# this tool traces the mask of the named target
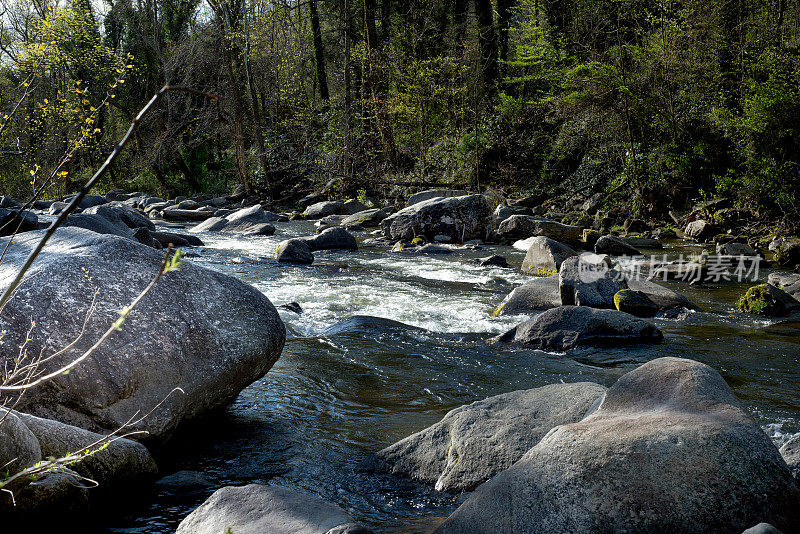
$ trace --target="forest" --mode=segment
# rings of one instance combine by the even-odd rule
[[[165,196],[240,192],[286,206],[315,190],[344,198],[360,195],[399,196],[418,187],[447,186],[526,197],[558,204],[600,193],[606,208],[657,220],[700,201],[724,196],[772,232],[797,232],[800,210],[800,7],[798,0],[415,0],[105,0],[101,1],[2,0],[0,99],[3,117],[0,129],[0,189],[15,197],[56,198],[76,191],[112,150],[141,108],[166,84],[188,90],[169,92],[141,121],[130,144],[97,187],[99,194],[117,187]]]

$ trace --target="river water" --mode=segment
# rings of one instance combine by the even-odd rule
[[[274,258],[277,244],[288,237],[313,234],[311,222],[279,223],[276,236],[241,239],[202,234],[206,247],[190,250],[187,259],[252,284],[278,305],[295,301],[303,307],[302,315],[280,310],[288,332],[284,353],[269,374],[242,392],[233,405],[186,431],[161,460],[163,476],[184,469],[203,473],[212,487],[188,495],[155,489],[107,521],[101,531],[157,534],[173,533],[179,522],[218,487],[256,482],[288,486],[318,495],[345,508],[356,520],[378,532],[424,532],[458,505],[462,497],[438,493],[426,486],[389,476],[360,473],[356,468],[367,455],[433,423],[454,407],[497,394],[559,382],[593,381],[609,386],[622,374],[651,359],[664,356],[686,357],[709,364],[719,371],[778,446],[800,430],[800,323],[779,325],[735,312],[736,300],[750,283],[701,288],[671,283],[704,309],[684,320],[655,320],[665,334],[665,342],[655,346],[575,350],[567,355],[487,344],[486,339],[523,321],[522,317],[491,318],[491,311],[515,287],[527,279],[515,269],[480,267],[474,260],[497,252],[519,267],[525,254],[508,247],[487,246],[446,255],[406,255],[363,246],[359,252],[318,252],[313,266],[279,265]],[[356,315],[375,316],[405,323],[408,327],[382,322],[361,321],[325,332],[331,325]],[[670,257],[689,252],[690,248],[676,242],[666,250]]]

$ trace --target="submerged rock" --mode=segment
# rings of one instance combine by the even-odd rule
[[[484,267],[488,267],[492,266],[497,267],[508,268],[509,266],[507,259],[503,256],[497,255],[493,255],[483,258],[479,258],[476,260],[479,265]]]
[[[369,471],[385,472],[435,485],[437,491],[457,492],[471,490],[498,473],[508,468],[555,426],[581,420],[607,389],[597,384],[584,382],[571,384],[557,384],[499,395],[452,410],[439,422],[377,453],[361,466]]]
[[[347,319],[338,322],[326,328],[320,335],[327,337],[344,334],[360,333],[361,334],[372,334],[390,331],[410,331],[423,332],[424,329],[393,320],[379,317],[360,315],[355,315]]]
[[[381,226],[385,236],[395,240],[410,241],[419,235],[432,242],[436,236],[445,236],[453,243],[461,243],[476,239],[485,239],[490,229],[491,208],[483,194],[448,198],[434,198],[420,202],[399,211],[383,220]]]
[[[626,313],[614,310],[596,309],[583,306],[563,306],[545,311],[539,315],[522,323],[513,329],[499,337],[498,341],[518,343],[542,350],[565,351],[581,346],[598,346],[647,343],[659,343],[663,338],[663,334],[655,325]]]
[[[479,487],[453,515],[439,527],[436,534],[518,534],[548,532],[604,533],[609,532],[740,532],[764,520],[784,530],[797,530],[800,495],[784,462],[774,445],[716,371],[701,363],[677,358],[660,358],[624,375],[610,388],[596,411],[581,421],[556,427],[509,469]]]
[[[146,414],[166,398],[158,409],[133,428],[149,432],[149,440],[166,440],[180,424],[231,402],[241,390],[267,373],[280,354],[285,340],[285,328],[274,306],[262,293],[236,279],[186,262],[175,272],[167,273],[120,327],[93,355],[64,375],[60,375],[24,397],[17,409],[101,433],[119,428],[135,414]],[[49,355],[71,345],[81,331],[93,298],[97,303],[82,336],[73,347],[41,367],[52,371],[89,349],[118,318],[120,308],[133,302],[160,270],[164,254],[131,240],[102,235],[76,228],[60,228],[28,272],[38,282],[21,284],[0,314],[0,328],[8,332],[0,351],[0,360],[6,365],[17,355],[13,349],[35,321],[28,347],[29,353]],[[8,285],[44,232],[38,231],[17,236],[0,266],[0,290]],[[184,393],[170,393],[179,386]],[[101,289],[95,298],[95,286]]]
[[[277,486],[266,486],[258,484],[252,484],[235,488],[230,486],[218,490],[181,522],[175,534],[224,534],[228,531],[238,534],[369,534],[368,530],[355,524],[352,518],[341,508],[316,496]]]

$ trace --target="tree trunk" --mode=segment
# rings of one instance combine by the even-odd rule
[[[453,14],[454,32],[454,37],[457,47],[463,45],[465,36],[468,5],[467,0],[454,0],[454,10]]]
[[[498,23],[499,43],[499,57],[502,62],[508,61],[509,39],[508,33],[510,28],[512,14],[512,10],[514,6],[514,0],[497,0]]]
[[[349,182],[351,170],[350,165],[351,135],[350,127],[351,121],[351,72],[350,74],[351,46],[350,38],[351,32],[351,19],[349,11],[349,0],[344,0],[344,14],[345,20],[343,25],[344,31],[345,50],[344,59],[344,118],[343,116],[345,138],[344,171],[345,180]]]
[[[273,182],[270,178],[269,173],[269,167],[266,156],[266,150],[261,118],[261,112],[250,66],[249,56],[250,52],[250,40],[248,19],[246,17],[245,22],[246,26],[245,31],[246,45],[244,57],[245,69],[246,78],[250,93],[251,109],[253,117],[255,135],[257,143],[258,157],[266,187],[271,199],[276,197],[276,193]]]
[[[479,32],[478,37],[481,54],[482,64],[482,71],[485,90],[490,95],[494,94],[496,80],[498,75],[498,58],[497,41],[493,18],[491,0],[475,0],[475,13],[478,25]]]
[[[316,0],[309,0],[309,12],[312,29],[315,58],[315,64],[317,81],[321,100],[326,104],[329,100],[329,93],[322,36]]]
[[[379,65],[381,61],[381,54],[375,22],[375,0],[364,0],[364,16],[367,45],[367,61],[368,73],[366,78],[371,94],[372,105],[381,139],[384,155],[393,167],[397,168],[397,151],[393,134],[384,105],[382,76],[379,71]]]

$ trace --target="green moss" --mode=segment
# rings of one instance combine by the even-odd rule
[[[751,288],[739,299],[738,306],[740,311],[768,317],[783,315],[786,311],[785,306],[781,302],[777,300],[767,284],[762,284]]]

